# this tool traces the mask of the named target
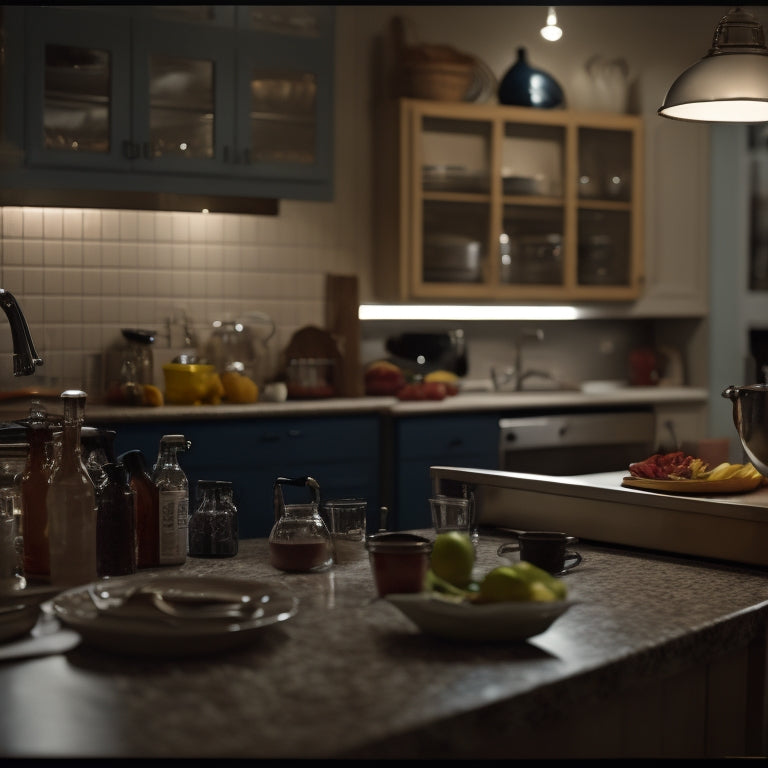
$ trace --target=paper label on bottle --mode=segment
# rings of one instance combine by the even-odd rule
[[[186,558],[186,540],[188,497],[186,491],[161,491],[159,495],[160,516],[159,529],[159,564],[172,564],[183,563]]]

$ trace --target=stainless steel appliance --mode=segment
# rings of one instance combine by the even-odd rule
[[[573,475],[626,469],[630,463],[641,460],[652,454],[655,440],[655,418],[652,410],[626,410],[552,414],[526,417],[504,418],[499,421],[499,468],[504,471],[554,475]]]

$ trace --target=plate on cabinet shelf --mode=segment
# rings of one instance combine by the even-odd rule
[[[424,190],[431,191],[480,192],[488,190],[488,175],[481,171],[468,171],[465,167],[456,165],[425,165],[422,169],[422,181]]]

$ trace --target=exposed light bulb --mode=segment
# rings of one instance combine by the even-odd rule
[[[561,28],[557,24],[557,17],[554,7],[549,7],[546,22],[546,26],[541,29],[540,34],[545,40],[553,42],[559,40],[562,36],[563,33]]]

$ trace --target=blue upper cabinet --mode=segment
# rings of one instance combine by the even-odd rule
[[[253,198],[333,199],[333,139],[334,13],[332,7],[211,6],[130,6],[40,7],[6,6],[3,10],[7,50],[3,86],[6,141],[20,150],[21,163],[5,170],[0,184],[5,204],[13,202],[6,191],[41,188],[213,195]]]

